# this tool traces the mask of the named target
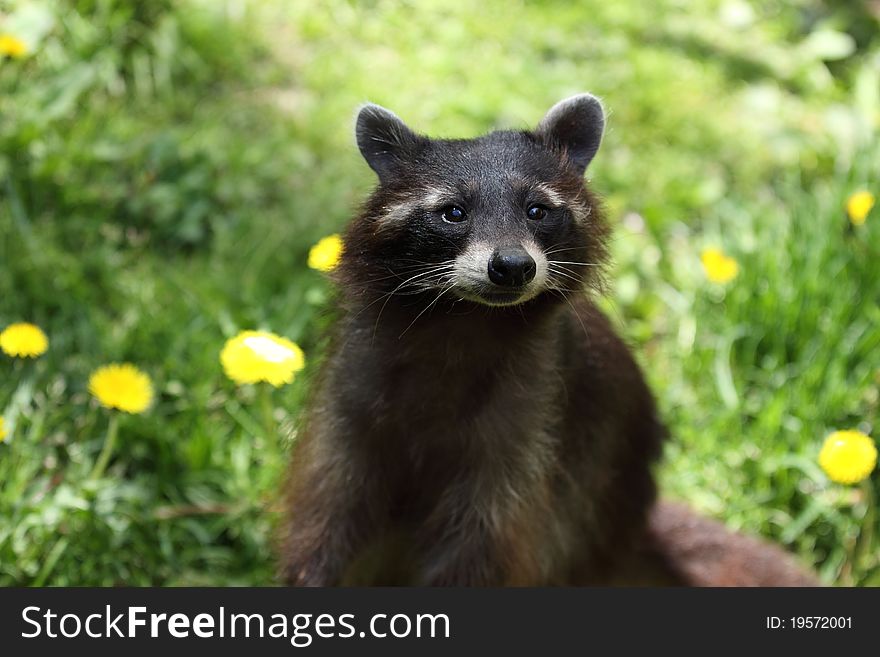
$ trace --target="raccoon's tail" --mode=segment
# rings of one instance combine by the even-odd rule
[[[641,561],[652,571],[656,583],[677,586],[765,587],[769,586],[792,587],[820,585],[819,579],[782,548],[762,540],[730,531],[719,522],[700,516],[684,505],[665,501],[657,503],[650,516],[646,542],[642,549]]]

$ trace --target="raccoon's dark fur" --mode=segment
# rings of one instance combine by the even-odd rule
[[[652,465],[660,456],[664,430],[637,364],[590,297],[599,289],[608,231],[599,201],[584,184],[584,172],[600,145],[605,117],[599,101],[586,93],[558,103],[532,132],[500,131],[473,140],[438,140],[414,134],[395,114],[372,104],[361,109],[357,123],[357,145],[381,182],[345,234],[343,256],[336,272],[341,310],[333,341],[293,454],[287,492],[289,514],[283,530],[282,576],[294,585],[383,584],[466,585],[662,584],[812,584],[781,551],[731,534],[674,506],[656,506]],[[772,564],[753,573],[756,562]]]

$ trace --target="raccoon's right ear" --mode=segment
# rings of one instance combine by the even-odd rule
[[[582,175],[598,150],[602,139],[605,123],[605,114],[601,103],[598,98],[587,92],[560,101],[549,110],[538,126],[535,133],[564,150],[568,154],[569,160],[576,170]]]
[[[369,165],[377,174],[381,181],[387,180],[406,159],[407,154],[423,139],[407,127],[399,117],[389,110],[374,104],[366,104],[359,111],[356,122],[356,140],[361,153]]]

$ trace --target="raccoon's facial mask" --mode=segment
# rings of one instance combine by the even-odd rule
[[[401,294],[418,291],[433,291],[448,299],[459,298],[495,307],[525,303],[546,291],[564,293],[577,290],[583,285],[590,257],[588,233],[583,227],[590,210],[578,206],[579,199],[566,200],[564,192],[557,192],[547,185],[512,177],[487,190],[475,184],[467,190],[453,188],[413,190],[409,199],[389,210],[395,224],[380,229],[390,257],[385,267],[394,272],[402,287],[391,293]]]
[[[598,100],[587,93],[564,100],[551,108],[533,132],[497,131],[476,139],[449,140],[428,138],[415,133],[393,113],[376,105],[364,105],[357,118],[356,135],[359,149],[381,181],[367,218],[383,267],[405,282],[395,294],[429,290],[491,306],[522,304],[546,291],[570,292],[584,283],[591,253],[588,220],[592,209],[583,187],[583,174],[599,148],[604,127],[604,113]],[[426,274],[415,267],[437,265],[433,274]]]
[[[583,220],[588,211],[572,212],[579,200],[567,201],[564,193],[547,184],[512,175],[505,178],[495,177],[489,184],[472,181],[456,186],[412,190],[409,200],[391,212],[401,223],[395,228],[388,227],[397,245],[404,246],[408,257],[415,256],[423,263],[433,262],[439,265],[436,275],[427,274],[414,280],[423,290],[443,291],[447,298],[459,298],[495,306],[523,303],[548,290],[568,291],[580,284],[580,274],[573,262],[588,256],[576,253],[584,242]],[[407,213],[402,210],[407,205],[411,206]]]

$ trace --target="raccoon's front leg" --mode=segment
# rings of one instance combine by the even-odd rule
[[[365,464],[354,458],[350,452],[344,457],[341,448],[330,440],[318,440],[312,435],[307,435],[297,444],[289,477],[287,494],[288,516],[284,529],[281,574],[286,583],[297,586],[336,586],[342,584],[348,569],[379,524],[378,512],[383,506],[377,477],[368,472]]]
[[[515,489],[501,483],[489,486],[479,476],[453,483],[434,511],[422,536],[423,554],[420,584],[431,586],[534,586],[547,583],[546,564],[549,550],[547,524],[552,518],[552,506],[549,502],[547,488],[541,480]],[[518,490],[516,495],[505,494],[512,490]]]

